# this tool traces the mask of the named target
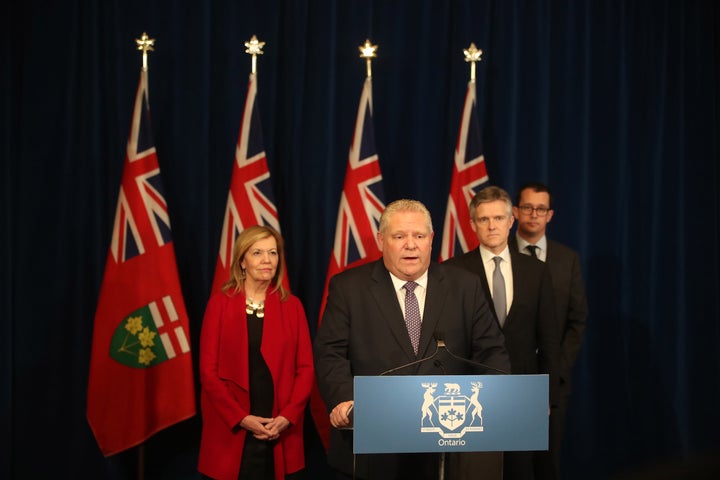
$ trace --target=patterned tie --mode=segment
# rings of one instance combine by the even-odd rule
[[[495,268],[493,274],[493,291],[492,296],[498,320],[501,327],[503,326],[507,315],[506,302],[506,293],[505,282],[500,267],[501,257],[497,256],[493,258],[495,264]]]
[[[529,251],[531,256],[535,258],[538,258],[536,251],[539,247],[536,245],[527,245],[525,248]]]
[[[410,281],[405,284],[404,287],[406,291],[405,300],[405,319],[408,332],[415,353],[417,356],[421,327],[421,318],[418,300],[413,290],[419,285],[417,283]]]

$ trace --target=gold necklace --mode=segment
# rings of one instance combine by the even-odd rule
[[[249,297],[246,297],[246,314],[255,314],[259,318],[264,318],[264,301],[258,302],[260,303],[255,303],[253,299]]]

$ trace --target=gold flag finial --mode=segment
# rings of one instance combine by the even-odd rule
[[[365,58],[366,60],[367,77],[370,78],[372,77],[371,63],[371,59],[377,57],[376,53],[378,46],[371,43],[367,38],[363,46],[358,47],[361,53],[359,58]]]
[[[135,39],[137,46],[137,50],[141,50],[143,53],[143,70],[146,71],[148,67],[147,62],[147,51],[154,51],[154,45],[155,39],[150,39],[145,31],[143,33],[140,39]]]
[[[468,49],[463,50],[466,62],[471,62],[471,75],[470,81],[475,83],[476,75],[476,62],[482,61],[482,50],[476,48],[475,44],[472,41]]]
[[[261,55],[264,53],[261,49],[265,46],[265,42],[259,42],[256,36],[254,34],[250,41],[244,43],[246,48],[245,53],[252,54],[252,74],[256,74],[257,60],[257,55]]]

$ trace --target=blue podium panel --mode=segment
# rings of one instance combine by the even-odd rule
[[[462,452],[483,451],[523,451],[548,449],[549,375],[444,375],[440,376],[357,376],[354,380],[354,453]]]

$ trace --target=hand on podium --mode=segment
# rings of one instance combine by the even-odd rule
[[[329,416],[330,422],[333,427],[339,429],[347,429],[352,428],[353,420],[352,412],[354,404],[352,400],[349,401],[341,402],[332,409]]]

